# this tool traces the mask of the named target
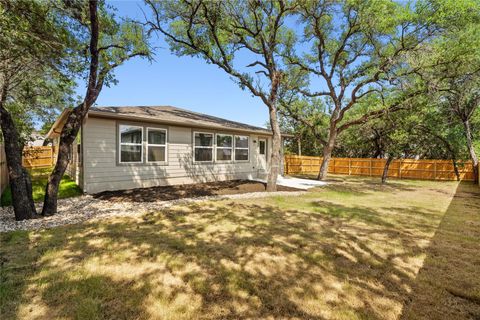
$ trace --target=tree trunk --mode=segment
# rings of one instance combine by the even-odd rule
[[[47,216],[55,214],[57,210],[58,191],[61,180],[68,166],[70,160],[69,157],[71,145],[74,141],[80,129],[83,118],[83,113],[82,109],[77,107],[70,114],[61,132],[58,150],[57,160],[54,169],[48,179],[47,185],[45,189],[45,193],[44,204],[42,210],[42,215]]]
[[[457,181],[460,181],[460,174],[458,168],[457,162],[455,157],[453,157],[452,160],[452,162],[454,170],[455,176],[456,174]]]
[[[382,184],[385,184],[387,180],[388,176],[388,172],[390,165],[393,160],[393,157],[389,156],[388,157],[386,163],[384,167],[384,168],[381,181],[382,181]]]
[[[277,109],[273,106],[269,108],[270,123],[272,130],[273,137],[272,140],[272,149],[270,155],[270,168],[267,179],[267,187],[266,189],[269,193],[277,190],[276,184],[280,166],[281,158],[281,136],[279,124],[277,118]]]
[[[14,122],[8,111],[0,105],[0,117],[1,127],[4,139],[6,159],[12,196],[12,201],[16,221],[34,218],[36,214],[35,206],[33,201],[30,176],[26,170],[22,167],[22,156],[23,146],[20,145],[20,138]]]
[[[92,0],[88,2],[89,8],[91,37],[89,47],[91,57],[87,90],[84,101],[79,105],[75,107],[69,115],[61,131],[58,152],[57,161],[54,169],[48,180],[45,192],[45,197],[42,211],[42,215],[46,216],[55,214],[57,211],[57,206],[58,190],[60,182],[66,170],[69,163],[69,157],[71,145],[75,139],[79,131],[84,118],[87,114],[90,107],[97,99],[103,85],[103,80],[98,81],[99,53],[98,49],[99,35],[99,22],[97,12],[98,1]]]
[[[477,155],[476,154],[473,144],[473,136],[472,134],[470,125],[469,120],[468,120],[463,121],[463,122],[465,130],[465,134],[467,142],[467,145],[471,159],[473,163],[474,182],[478,184],[479,174],[479,160]]]
[[[375,151],[373,155],[373,158],[379,158],[383,157],[383,152],[381,140],[381,136],[377,130],[374,130],[375,134],[375,136],[373,140],[375,147]]]
[[[333,150],[335,145],[337,134],[336,128],[331,127],[327,143],[324,147],[323,152],[323,159],[317,179],[322,180],[326,179],[328,172],[329,161],[330,161]]]

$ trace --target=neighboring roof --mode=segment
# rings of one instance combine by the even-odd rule
[[[27,145],[32,146],[43,146],[44,140],[45,142],[45,138],[41,133],[34,131],[30,134],[29,140],[27,141]]]
[[[170,106],[136,106],[134,107],[126,106],[124,107],[94,107],[90,108],[89,115],[130,119],[160,122],[164,123],[195,127],[228,130],[259,133],[264,134],[271,134],[271,130],[242,123],[208,115],[187,110]]]

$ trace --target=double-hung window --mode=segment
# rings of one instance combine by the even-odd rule
[[[235,160],[238,161],[248,161],[249,159],[249,137],[247,136],[237,136],[236,134],[235,139]]]
[[[119,140],[120,148],[119,163],[139,163],[143,162],[143,148],[142,144],[143,138],[143,127],[139,126],[127,125],[119,125],[119,134],[120,138]]]
[[[213,152],[214,148],[213,144],[214,140],[214,136],[212,133],[194,132],[194,162],[213,162]]]
[[[158,128],[147,128],[147,162],[165,162],[167,157],[167,130]]]
[[[219,161],[230,161],[232,160],[233,148],[233,135],[221,134],[216,134],[216,160]]]

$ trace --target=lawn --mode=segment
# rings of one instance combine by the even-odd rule
[[[392,181],[388,186],[379,185],[377,180],[337,176],[334,183],[301,196],[231,201],[227,200],[180,205],[140,217],[116,218],[32,232],[13,232],[0,234],[0,309],[3,319],[260,319],[474,319],[480,317],[480,189],[474,185],[451,182]]]
[[[32,192],[34,201],[42,201],[44,197],[45,193],[45,189],[47,182],[48,176],[51,172],[51,168],[46,169],[37,169],[30,171],[32,182]],[[83,193],[79,186],[68,176],[65,174],[60,183],[58,196],[60,199],[72,197],[80,195]],[[4,192],[1,197],[1,206],[8,206],[12,204],[12,196],[10,186]]]

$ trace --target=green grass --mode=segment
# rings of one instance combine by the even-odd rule
[[[30,171],[32,182],[32,192],[34,201],[42,201],[44,197],[45,193],[45,189],[47,182],[48,176],[52,169],[48,168],[46,169],[37,169]],[[79,186],[68,176],[65,174],[60,183],[58,195],[59,199],[73,197],[81,195],[83,193]],[[8,206],[12,204],[12,196],[10,187],[7,187],[1,197],[1,206]]]
[[[0,308],[3,319],[346,319],[450,319],[475,318],[480,312],[479,240],[480,234],[480,188],[455,182],[391,181],[386,187],[369,178],[335,177],[336,182],[300,196],[201,202],[167,208],[141,216],[114,218],[38,231],[0,233]]]

